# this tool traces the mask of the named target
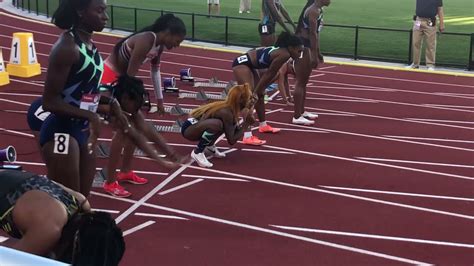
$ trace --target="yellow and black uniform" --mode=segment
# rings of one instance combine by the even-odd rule
[[[17,200],[28,191],[37,190],[45,192],[55,199],[62,203],[68,214],[68,219],[79,210],[79,204],[78,200],[61,187],[46,177],[37,175],[32,173],[12,170],[0,170],[0,227],[11,236],[15,238],[20,238],[24,235],[17,227],[16,229],[13,219],[13,211]]]

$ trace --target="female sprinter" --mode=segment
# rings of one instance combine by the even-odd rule
[[[73,265],[118,265],[125,250],[125,245],[121,231],[109,214],[102,212],[92,212],[89,203],[83,195],[50,180],[46,177],[26,172],[10,170],[0,170],[0,227],[10,236],[19,240],[13,243],[12,248],[22,251],[42,256],[50,256],[54,259]]]
[[[215,146],[215,142],[220,135],[224,133],[227,140],[230,145],[234,144],[242,137],[244,132],[249,126],[255,122],[252,112],[248,111],[242,124],[238,125],[239,116],[244,108],[248,105],[252,94],[248,84],[237,85],[230,89],[229,93],[225,101],[218,101],[204,105],[195,109],[190,113],[190,117],[184,123],[181,131],[184,137],[191,141],[199,141],[197,147],[192,151],[191,156],[201,167],[213,167],[212,163],[208,161],[204,153],[205,149],[209,151],[216,157],[225,157],[225,153],[220,153]]]
[[[110,56],[106,59],[105,63],[104,76],[101,82],[105,84],[115,81],[119,75],[123,75],[136,76],[141,65],[150,58],[152,67],[151,76],[157,100],[158,109],[160,113],[164,112],[162,96],[160,74],[159,68],[160,58],[164,48],[171,49],[179,46],[186,34],[186,29],[182,20],[171,14],[166,14],[157,19],[155,23],[128,37],[123,39],[115,45],[114,49]],[[136,175],[131,169],[131,165],[135,146],[126,141],[120,132],[116,132],[112,140],[110,151],[110,156],[107,167],[107,180],[110,180],[104,186],[105,191],[114,195],[121,196],[129,194],[126,190],[115,182],[115,180],[126,181],[136,184],[146,184],[147,180]],[[179,156],[168,146],[164,140],[151,124],[145,122],[143,113],[140,110],[136,115],[132,116],[132,121],[137,129],[143,133],[149,140],[157,144],[159,149],[168,155],[171,159],[176,161],[180,160]],[[120,173],[115,174],[123,150],[122,167]]]
[[[92,42],[93,31],[101,31],[105,26],[108,19],[104,0],[70,0],[68,1],[61,1],[58,8],[53,15],[52,21],[59,28],[65,30],[53,47],[49,57],[49,62],[43,96],[43,110],[52,113],[45,120],[40,131],[40,143],[42,155],[46,164],[49,177],[69,188],[88,196],[95,171],[95,143],[99,134],[100,120],[96,112],[100,100],[98,87],[103,71],[103,63],[99,53]]]
[[[294,115],[292,121],[295,124],[309,125],[314,124],[314,121],[310,120],[318,117],[318,115],[304,110],[306,94],[306,88],[312,69],[316,69],[319,63],[325,62],[320,51],[319,38],[319,32],[321,31],[323,23],[322,20],[322,7],[330,5],[330,0],[308,0],[300,15],[296,33],[303,41],[305,48],[302,58],[295,61],[295,77],[296,79],[294,93],[294,102],[295,106],[294,111]]]
[[[265,122],[265,113],[264,98],[265,90],[275,78],[280,68],[291,58],[295,59],[300,57],[303,51],[303,44],[299,37],[283,31],[279,36],[275,46],[269,47],[263,47],[250,50],[244,55],[237,57],[233,63],[233,71],[235,79],[239,85],[249,83],[254,95],[258,96],[255,107],[259,121],[259,132],[264,133],[276,133],[281,130],[272,127]],[[251,130],[244,133],[243,143],[251,145],[262,145],[267,142],[256,137],[252,135]],[[259,78],[257,70],[264,69],[267,71]]]

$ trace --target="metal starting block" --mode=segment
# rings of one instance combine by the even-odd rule
[[[110,148],[108,144],[104,143],[99,143],[96,148],[96,156],[99,158],[108,158],[110,153]]]
[[[149,155],[146,155],[143,151],[138,148],[136,148],[134,152],[134,156],[142,157],[146,157]],[[167,156],[163,154],[159,154],[158,156],[162,158],[164,158]]]
[[[169,77],[171,78],[164,78],[163,83],[163,90],[164,92],[173,93],[177,93],[179,92],[179,88],[176,87],[176,81],[174,77]]]
[[[155,125],[154,126],[158,132],[178,133],[181,133],[182,122],[178,120],[171,126]]]
[[[227,96],[227,92],[224,90],[220,93],[222,94],[209,94],[204,91],[205,90],[200,90],[199,92],[195,93],[181,93],[179,94],[179,98],[190,98],[202,101],[217,100],[225,100]]]
[[[173,106],[166,106],[165,109],[166,112],[171,114],[172,115],[177,115],[179,116],[188,114],[193,110],[189,108],[183,108],[178,104],[177,104]]]
[[[191,72],[191,68],[185,68],[180,70],[180,80],[186,82],[190,82],[194,83],[195,80],[193,76],[192,78]]]
[[[207,82],[196,82],[194,83],[194,87],[199,87],[216,88],[223,88],[223,89],[227,87],[229,83],[226,83],[218,80],[217,77],[213,77]]]
[[[97,171],[94,177],[92,187],[97,188],[102,188],[104,183],[106,180],[106,170],[104,169]]]

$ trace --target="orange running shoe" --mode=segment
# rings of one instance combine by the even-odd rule
[[[277,133],[281,131],[282,130],[278,128],[274,128],[267,124],[268,125],[262,126],[259,127],[259,132],[262,133]]]
[[[263,145],[267,142],[264,140],[262,140],[257,137],[252,135],[251,137],[245,138],[244,138],[242,142],[247,145],[251,145],[258,146]]]
[[[104,182],[103,187],[104,191],[116,197],[123,198],[130,197],[132,194],[130,192],[126,191],[124,187],[123,187],[116,181],[112,183],[110,183]]]
[[[140,185],[148,183],[148,180],[144,178],[142,178],[137,175],[132,171],[131,171],[124,173],[125,172],[121,172],[117,174],[117,180],[120,181],[124,181],[129,183],[136,184]]]

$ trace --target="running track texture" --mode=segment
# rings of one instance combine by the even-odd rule
[[[90,198],[93,208],[111,212],[125,233],[127,249],[121,265],[316,265],[457,264],[472,265],[474,261],[474,83],[473,78],[325,64],[313,73],[308,87],[307,109],[321,114],[314,127],[291,125],[292,107],[284,105],[277,94],[267,105],[267,119],[271,125],[284,129],[277,135],[257,135],[267,140],[267,145],[254,147],[238,144],[230,148],[224,139],[217,144],[228,154],[226,159],[212,159],[213,169],[202,169],[191,163],[169,172],[146,158],[135,158],[134,164],[136,171],[151,181],[145,186],[124,185],[134,194],[130,199],[116,199],[95,188]],[[25,113],[29,104],[42,93],[45,74],[27,79],[11,77],[11,84],[0,88],[0,147],[14,145],[19,153],[18,160],[24,169],[41,173],[46,171],[34,140],[27,128]],[[163,77],[175,75],[184,67],[191,67],[195,77],[199,79],[217,78],[226,81],[232,79],[231,62],[236,54],[200,48],[182,47],[163,54]],[[9,58],[12,32],[33,31],[39,60],[43,68],[47,67],[49,53],[60,32],[51,26],[2,15],[0,25],[0,44],[5,58]],[[167,133],[163,136],[182,154],[190,154],[193,145],[178,134]],[[94,39],[104,58],[109,54],[118,37],[95,35]],[[184,107],[195,107],[202,102],[179,99],[174,95],[165,94],[165,101],[170,104],[178,102]],[[165,125],[172,123],[175,117],[150,114],[146,117],[154,123]],[[148,66],[144,66],[139,73],[151,91]],[[101,140],[107,143],[112,135],[110,130],[104,130]],[[178,83],[182,91],[194,91],[190,85]],[[107,161],[100,159],[97,167],[103,167]]]

